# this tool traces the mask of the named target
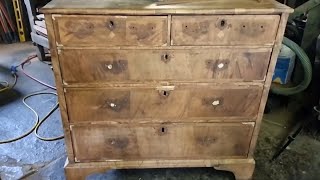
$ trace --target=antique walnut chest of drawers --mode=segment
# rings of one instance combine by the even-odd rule
[[[122,0],[113,1],[109,0],[90,1],[82,0],[54,0],[42,9],[45,14],[50,43],[55,76],[64,128],[68,158],[65,170],[68,179],[84,179],[87,175],[98,172],[105,172],[109,169],[183,167],[213,167],[220,170],[232,171],[237,179],[251,179],[255,164],[253,155],[277,57],[281,44],[287,19],[291,9],[274,1],[238,0],[203,0],[195,2],[188,0],[170,0],[164,1],[140,0],[136,1]]]

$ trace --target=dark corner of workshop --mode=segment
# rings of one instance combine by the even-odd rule
[[[319,179],[320,153],[320,0],[314,0],[134,0],[0,0],[0,180],[79,180],[83,179],[116,180],[278,180],[294,179],[305,180]]]

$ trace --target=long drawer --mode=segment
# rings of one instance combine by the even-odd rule
[[[79,83],[122,82],[138,82],[164,80],[189,81],[194,81],[211,82],[217,80],[248,81],[263,81],[266,75],[270,58],[271,48],[236,48],[232,47],[216,48],[210,48],[193,49],[141,50],[78,50],[67,49],[60,52],[59,59],[64,82],[69,83]]]
[[[54,20],[56,31],[56,37],[58,45],[65,46],[137,46],[162,46],[167,44],[168,31],[167,24],[167,16],[101,16],[79,15],[75,16],[71,15],[55,15]]]
[[[71,130],[75,157],[77,162],[115,160],[130,160],[137,159],[141,160],[148,159],[179,159],[186,158],[191,159],[212,158],[217,157],[221,158],[225,157],[234,158],[246,158],[254,126],[254,123],[201,123],[199,124],[173,124],[167,125],[163,124],[131,125],[110,126],[104,125],[72,125]]]
[[[172,32],[171,36],[172,40],[171,44],[174,45],[264,45],[270,45],[274,43],[279,22],[281,16],[275,15],[267,15],[269,16],[261,15],[217,15],[213,16],[172,16]]]
[[[171,118],[177,121],[183,120],[183,121],[194,118],[210,118],[214,117],[237,118],[242,118],[254,119],[258,111],[262,90],[262,86],[232,86],[230,87],[222,85],[191,85],[187,86],[171,87],[165,86],[165,90],[161,90],[161,87],[103,88],[88,89],[86,88],[67,88],[65,93],[69,117],[69,122],[102,121],[114,121],[129,120],[133,122],[137,119],[156,119]]]

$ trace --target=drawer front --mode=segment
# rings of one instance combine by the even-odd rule
[[[254,80],[263,81],[267,72],[271,50],[270,48],[258,48],[254,49],[238,48],[208,48],[206,49],[196,49],[184,50],[180,49],[170,50],[62,50],[59,56],[63,78],[66,83],[86,83],[109,82],[134,82],[145,81],[166,80],[211,82],[217,80],[250,81]]]
[[[228,15],[224,16],[172,16],[172,45],[256,45],[268,45],[274,43],[279,22],[280,16],[276,15],[240,15],[232,16]]]
[[[162,46],[167,44],[167,16],[93,16],[87,16],[83,15],[75,16],[64,16],[55,16],[55,24],[57,35],[57,43],[66,46],[121,46],[128,46],[132,45],[143,46]]]
[[[129,120],[134,122],[135,118],[152,120],[155,119],[171,118],[178,121],[182,120],[186,120],[194,118],[210,118],[214,117],[239,118],[255,118],[257,114],[262,91],[262,87],[257,86],[243,87],[226,87],[220,84],[221,88],[214,86],[200,86],[181,87],[177,87],[173,90],[162,90],[158,88],[130,88],[102,89],[92,89],[78,88],[66,89],[66,101],[68,106],[69,122],[99,121],[114,121]]]
[[[178,159],[182,158],[195,159],[219,157],[220,158],[226,157],[241,158],[247,157],[250,142],[254,125],[254,123],[209,123],[205,124],[201,123],[199,124],[159,125],[143,125],[117,126],[95,125],[79,125],[72,126],[72,136],[75,155],[77,162],[114,160],[157,159]]]

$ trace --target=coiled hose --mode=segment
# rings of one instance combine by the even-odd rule
[[[53,95],[57,96],[57,94],[53,92],[38,92],[36,93],[30,94],[24,97],[22,101],[25,106],[33,113],[35,117],[35,121],[33,127],[28,130],[21,135],[18,136],[10,139],[2,140],[0,138],[0,145],[2,144],[14,142],[23,138],[34,132],[36,137],[44,141],[53,141],[61,139],[65,138],[63,137],[65,136],[51,137],[44,137],[40,136],[38,132],[40,127],[49,117],[52,113],[58,109],[59,105],[58,103],[41,119],[40,119],[38,114],[31,106],[27,104],[26,100],[34,96],[42,95],[46,94],[47,95]],[[5,81],[6,82],[0,82],[1,83],[5,84],[5,88],[1,89],[0,88],[0,92],[13,88],[17,82],[17,77],[16,73],[18,72],[17,68],[21,66],[21,69],[24,74],[28,77],[37,82],[45,86],[54,90],[56,90],[56,88],[37,79],[30,75],[26,72],[24,70],[24,64],[32,62],[30,61],[38,56],[34,55],[30,56],[20,64],[16,66],[12,66],[11,68],[11,72],[14,76],[15,80],[12,86],[9,86],[9,83]]]
[[[296,94],[305,90],[309,85],[312,79],[312,66],[308,57],[302,48],[296,44],[296,43],[285,37],[284,38],[282,43],[287,46],[292,50],[293,50],[299,59],[302,65],[304,72],[304,78],[302,82],[296,86],[292,87],[276,86],[271,86],[271,91],[276,94],[281,95],[289,96],[290,95]]]

